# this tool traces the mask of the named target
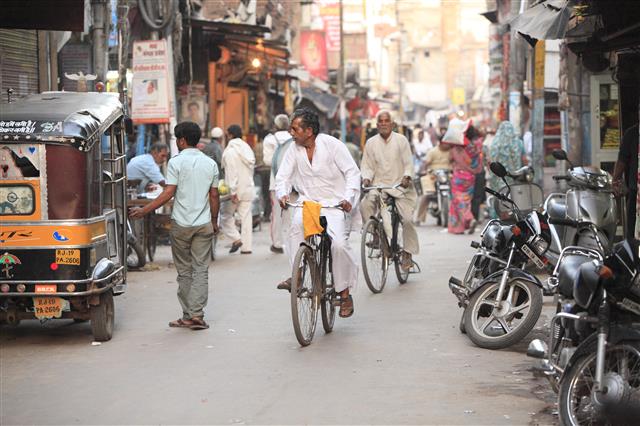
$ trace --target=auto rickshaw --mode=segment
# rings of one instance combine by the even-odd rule
[[[126,251],[127,247],[126,196],[125,118],[122,105],[113,93],[44,92],[0,107],[0,322],[16,325],[23,319],[39,319],[70,318],[77,322],[90,321],[95,341],[108,341],[112,337],[114,325],[114,296],[124,293],[126,286]]]

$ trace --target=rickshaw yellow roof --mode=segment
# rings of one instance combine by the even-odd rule
[[[39,94],[31,95],[9,104],[2,105],[0,109],[0,142],[27,141],[41,142],[64,143],[72,144],[82,150],[88,150],[93,143],[94,136],[103,132],[116,120],[123,115],[122,105],[116,94],[91,92],[87,93],[67,92],[46,92]]]

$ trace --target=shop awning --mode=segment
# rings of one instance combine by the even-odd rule
[[[329,117],[333,117],[336,113],[340,103],[340,98],[332,94],[323,92],[309,87],[305,87],[301,89],[302,97],[308,100],[315,105],[316,108],[327,115]]]
[[[573,10],[572,2],[569,0],[544,0],[529,8],[519,15],[510,21],[511,28],[519,32],[533,47],[539,39],[551,40],[564,38],[569,20]]]

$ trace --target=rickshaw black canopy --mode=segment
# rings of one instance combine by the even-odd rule
[[[89,151],[96,139],[95,136],[103,132],[117,119],[123,115],[122,105],[116,94],[91,92],[87,93],[67,92],[45,92],[40,94],[31,95],[9,104],[3,105],[0,109],[0,141],[5,143],[30,141],[50,143],[60,143],[74,146],[82,151]]]

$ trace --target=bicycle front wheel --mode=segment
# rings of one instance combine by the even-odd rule
[[[317,280],[315,271],[313,251],[308,247],[303,245],[299,249],[294,259],[291,283],[291,309],[293,326],[296,337],[301,346],[306,346],[310,344],[314,336],[316,324],[319,299],[315,284]]]
[[[361,242],[361,255],[363,272],[366,284],[371,291],[375,294],[382,292],[386,282],[388,266],[388,262],[384,247],[386,237],[382,229],[382,225],[375,219],[369,219],[364,227]]]
[[[329,251],[327,258],[323,261],[321,276],[322,277],[323,293],[321,303],[321,315],[322,323],[325,333],[330,333],[332,330],[335,322],[336,308],[334,302],[336,298],[332,269],[332,261],[331,254]]]

